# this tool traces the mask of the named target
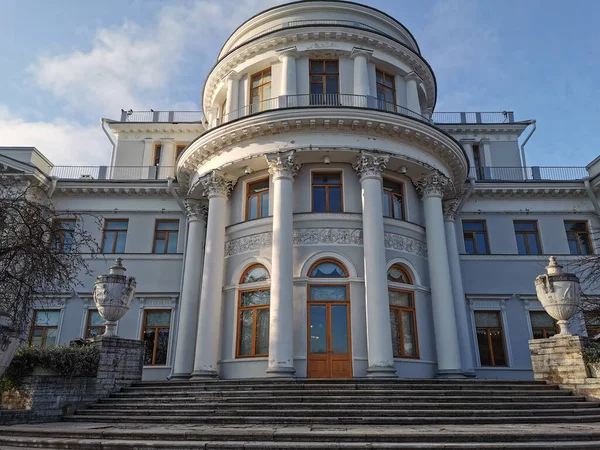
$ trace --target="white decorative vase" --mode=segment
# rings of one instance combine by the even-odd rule
[[[19,338],[19,334],[10,324],[9,316],[4,312],[0,310],[0,378],[2,377],[6,369],[7,369],[18,350],[21,341]]]
[[[549,264],[546,268],[548,274],[539,275],[535,281],[537,296],[547,313],[557,321],[561,332],[555,336],[567,336],[572,334],[568,330],[568,321],[576,312],[578,308],[580,299],[580,286],[578,277],[574,274],[564,273],[562,270],[562,266],[558,264],[555,257],[551,255]]]
[[[136,286],[136,281],[134,277],[126,277],[125,274],[126,269],[123,267],[121,258],[117,258],[115,264],[109,268],[110,273],[105,275],[98,275],[95,282],[93,296],[96,305],[100,316],[106,321],[105,325],[106,329],[103,336],[107,337],[112,336],[116,336],[115,332],[116,324],[125,314],[129,310]]]

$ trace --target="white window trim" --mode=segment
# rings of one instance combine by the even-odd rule
[[[93,294],[81,294],[79,295],[83,302],[84,306],[84,313],[82,319],[79,336],[82,339],[86,339],[85,335],[88,315],[90,310],[96,310],[98,309],[93,299]],[[115,334],[119,335],[118,334],[118,330],[120,322],[119,320],[115,327]]]
[[[177,306],[178,300],[178,296],[168,296],[152,294],[146,294],[137,298],[140,306],[139,308],[137,332],[136,340],[141,340],[141,333],[143,326],[144,310],[171,310],[169,330],[169,339],[166,364],[158,366],[148,365],[143,366],[144,369],[171,369],[173,364],[172,358],[175,352],[174,346],[176,342],[176,328],[174,324],[178,323],[178,310]]]
[[[541,303],[536,299],[533,298],[529,299],[524,299],[523,304],[526,312],[527,324],[530,340],[533,339],[533,333],[531,321],[531,317],[530,313],[531,311],[538,312],[546,312]]]
[[[45,300],[35,300],[33,307],[33,313],[34,315],[36,310],[60,310],[59,320],[57,328],[57,336],[55,345],[61,345],[62,328],[64,319],[64,311],[66,303],[70,296],[60,295],[50,297]],[[31,333],[31,330],[34,325],[35,318],[31,316],[31,324],[25,337],[28,344]]]
[[[345,175],[345,169],[342,167],[320,167],[316,168],[311,168],[310,171],[309,185],[310,191],[310,213],[315,214],[341,214],[345,213],[347,203],[346,202]],[[341,184],[342,194],[342,212],[333,212],[315,213],[313,210],[314,203],[313,202],[313,196],[312,181],[314,173],[340,173]]]
[[[272,216],[272,191],[273,183],[272,178],[268,172],[264,173],[260,173],[254,174],[250,177],[246,179],[242,182],[242,204],[242,222],[248,222],[266,218]],[[246,219],[247,215],[247,193],[248,185],[263,179],[268,179],[269,189],[269,198],[268,211],[267,216],[259,217],[255,219]]]
[[[487,297],[479,297],[475,298],[469,298],[469,304],[471,320],[471,326],[473,349],[475,354],[476,368],[478,369],[491,370],[512,368],[513,364],[512,349],[510,343],[511,342],[507,325],[506,304],[506,299],[493,298]],[[490,366],[482,366],[480,360],[478,344],[475,321],[475,311],[500,311],[500,315],[507,363],[507,365],[498,367]]]
[[[403,213],[404,217],[402,219],[398,219],[393,217],[383,216],[384,218],[403,221],[410,222],[410,208],[408,208],[407,191],[407,187],[408,183],[403,179],[396,175],[392,173],[383,173],[382,176],[382,202],[383,200],[383,191],[384,193],[383,184],[384,180],[387,179],[398,184],[402,185]]]

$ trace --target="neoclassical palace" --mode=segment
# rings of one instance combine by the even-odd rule
[[[104,273],[118,255],[138,286],[132,306],[116,328],[119,336],[145,341],[145,379],[295,377],[464,377],[532,379],[528,340],[554,335],[555,325],[535,297],[534,280],[554,254],[565,266],[595,250],[591,229],[599,225],[600,158],[583,167],[527,166],[525,145],[535,130],[535,120],[518,120],[513,112],[436,112],[437,87],[435,75],[410,31],[387,13],[352,2],[309,0],[280,5],[246,20],[225,42],[203,86],[201,111],[122,111],[118,120],[101,120],[112,149],[110,167],[56,167],[35,148],[0,148],[0,167],[5,172],[27,176],[46,188],[58,210],[63,211],[66,233],[79,222],[97,237],[102,254],[89,262],[95,273]],[[36,310],[29,336],[30,345],[51,345],[101,334],[102,322],[92,300],[93,276],[82,276],[82,287],[76,293],[65,293]],[[570,325],[576,332],[586,334],[586,324],[577,316]],[[83,212],[102,217],[100,230]]]

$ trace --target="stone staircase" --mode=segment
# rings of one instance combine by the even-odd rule
[[[63,419],[63,423],[43,426],[0,427],[0,449],[23,448],[140,449],[153,448],[260,449],[457,448],[555,448],[600,449],[600,404],[541,382],[527,381],[457,380],[383,380],[369,379],[329,380],[280,380],[263,379],[196,382],[147,382],[133,385]]]

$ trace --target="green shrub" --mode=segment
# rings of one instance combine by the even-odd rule
[[[80,346],[58,345],[59,346],[43,347],[29,346],[21,347],[6,370],[3,377],[0,381],[0,387],[2,391],[18,387],[22,384],[23,378],[29,375],[37,367],[48,369],[68,378],[82,376],[95,376],[98,370],[99,352],[97,348],[89,345]]]
[[[586,346],[582,350],[583,359],[586,364],[591,366],[600,365],[600,343],[596,342],[588,342]]]

